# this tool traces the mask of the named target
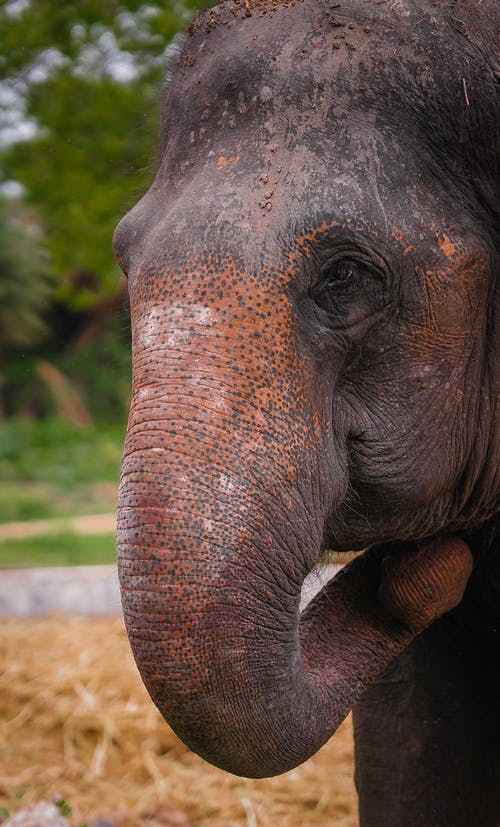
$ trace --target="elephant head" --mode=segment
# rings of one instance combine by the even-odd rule
[[[494,330],[495,326],[493,188],[489,141],[496,127],[488,53],[492,2],[454,17],[455,3],[405,0],[389,6],[352,0],[337,9],[317,0],[234,0],[204,12],[190,28],[165,91],[160,164],[150,190],[121,222],[114,237],[117,256],[129,280],[133,337],[133,394],[121,477],[118,534],[120,576],[126,625],[141,675],[157,706],[183,740],[206,759],[235,773],[258,777],[282,772],[305,760],[328,739],[367,685],[423,628],[460,601],[472,564],[466,536],[498,509]],[[360,550],[371,547],[338,575],[300,616],[301,583],[327,549]]]

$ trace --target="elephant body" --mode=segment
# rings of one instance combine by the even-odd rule
[[[370,686],[354,709],[356,778],[360,807],[361,827],[468,827],[475,824],[493,826],[500,824],[500,791],[498,787],[500,772],[500,626],[499,619],[500,567],[497,535],[492,536],[492,525],[474,536],[475,553],[482,559],[471,578],[460,606],[435,622],[412,642]]]
[[[120,487],[118,535],[119,571],[127,630],[143,680],[159,709],[183,740],[204,758],[233,773],[259,777],[287,771],[315,753],[354,706],[361,827],[468,827],[477,817],[483,827],[500,825],[499,605],[500,601],[498,418],[498,73],[495,61],[497,0],[346,0],[335,5],[321,0],[229,0],[200,14],[181,43],[165,88],[159,165],[152,187],[117,226],[115,251],[129,282],[133,340],[133,390]],[[330,548],[361,552],[300,614],[302,581]]]

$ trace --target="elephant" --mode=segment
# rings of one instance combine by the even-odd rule
[[[361,827],[498,827],[500,823],[500,611],[498,383],[499,378],[498,205],[498,70],[495,48],[499,6],[495,0],[226,0],[200,13],[174,51],[164,88],[158,167],[151,187],[118,225],[114,239],[115,254],[129,282],[133,361],[132,397],[120,481],[117,540],[124,618],[137,665],[153,701],[184,743],[208,761],[239,776],[262,777],[286,772],[315,754],[354,707],[356,771]],[[330,551],[358,553],[300,613],[302,582]]]

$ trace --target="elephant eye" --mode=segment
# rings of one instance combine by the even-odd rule
[[[330,310],[332,303],[359,287],[362,280],[362,271],[357,263],[349,259],[341,259],[330,263],[323,268],[321,275],[315,285],[311,288],[310,293],[315,302],[326,310]]]
[[[349,287],[353,286],[358,283],[360,276],[359,270],[355,262],[348,260],[339,260],[330,265],[317,285],[317,291],[321,293],[327,290]]]

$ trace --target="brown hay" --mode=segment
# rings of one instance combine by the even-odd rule
[[[352,742],[350,721],[310,762],[281,777],[256,781],[237,778],[213,768],[188,751],[165,724],[140,683],[121,619],[49,618],[26,621],[10,620],[0,629],[0,753],[3,757],[0,772],[0,804],[15,811],[34,801],[62,796],[74,808],[70,820],[75,826],[96,818],[111,818],[121,827],[133,825],[195,827],[357,827],[356,800],[352,777]]]

